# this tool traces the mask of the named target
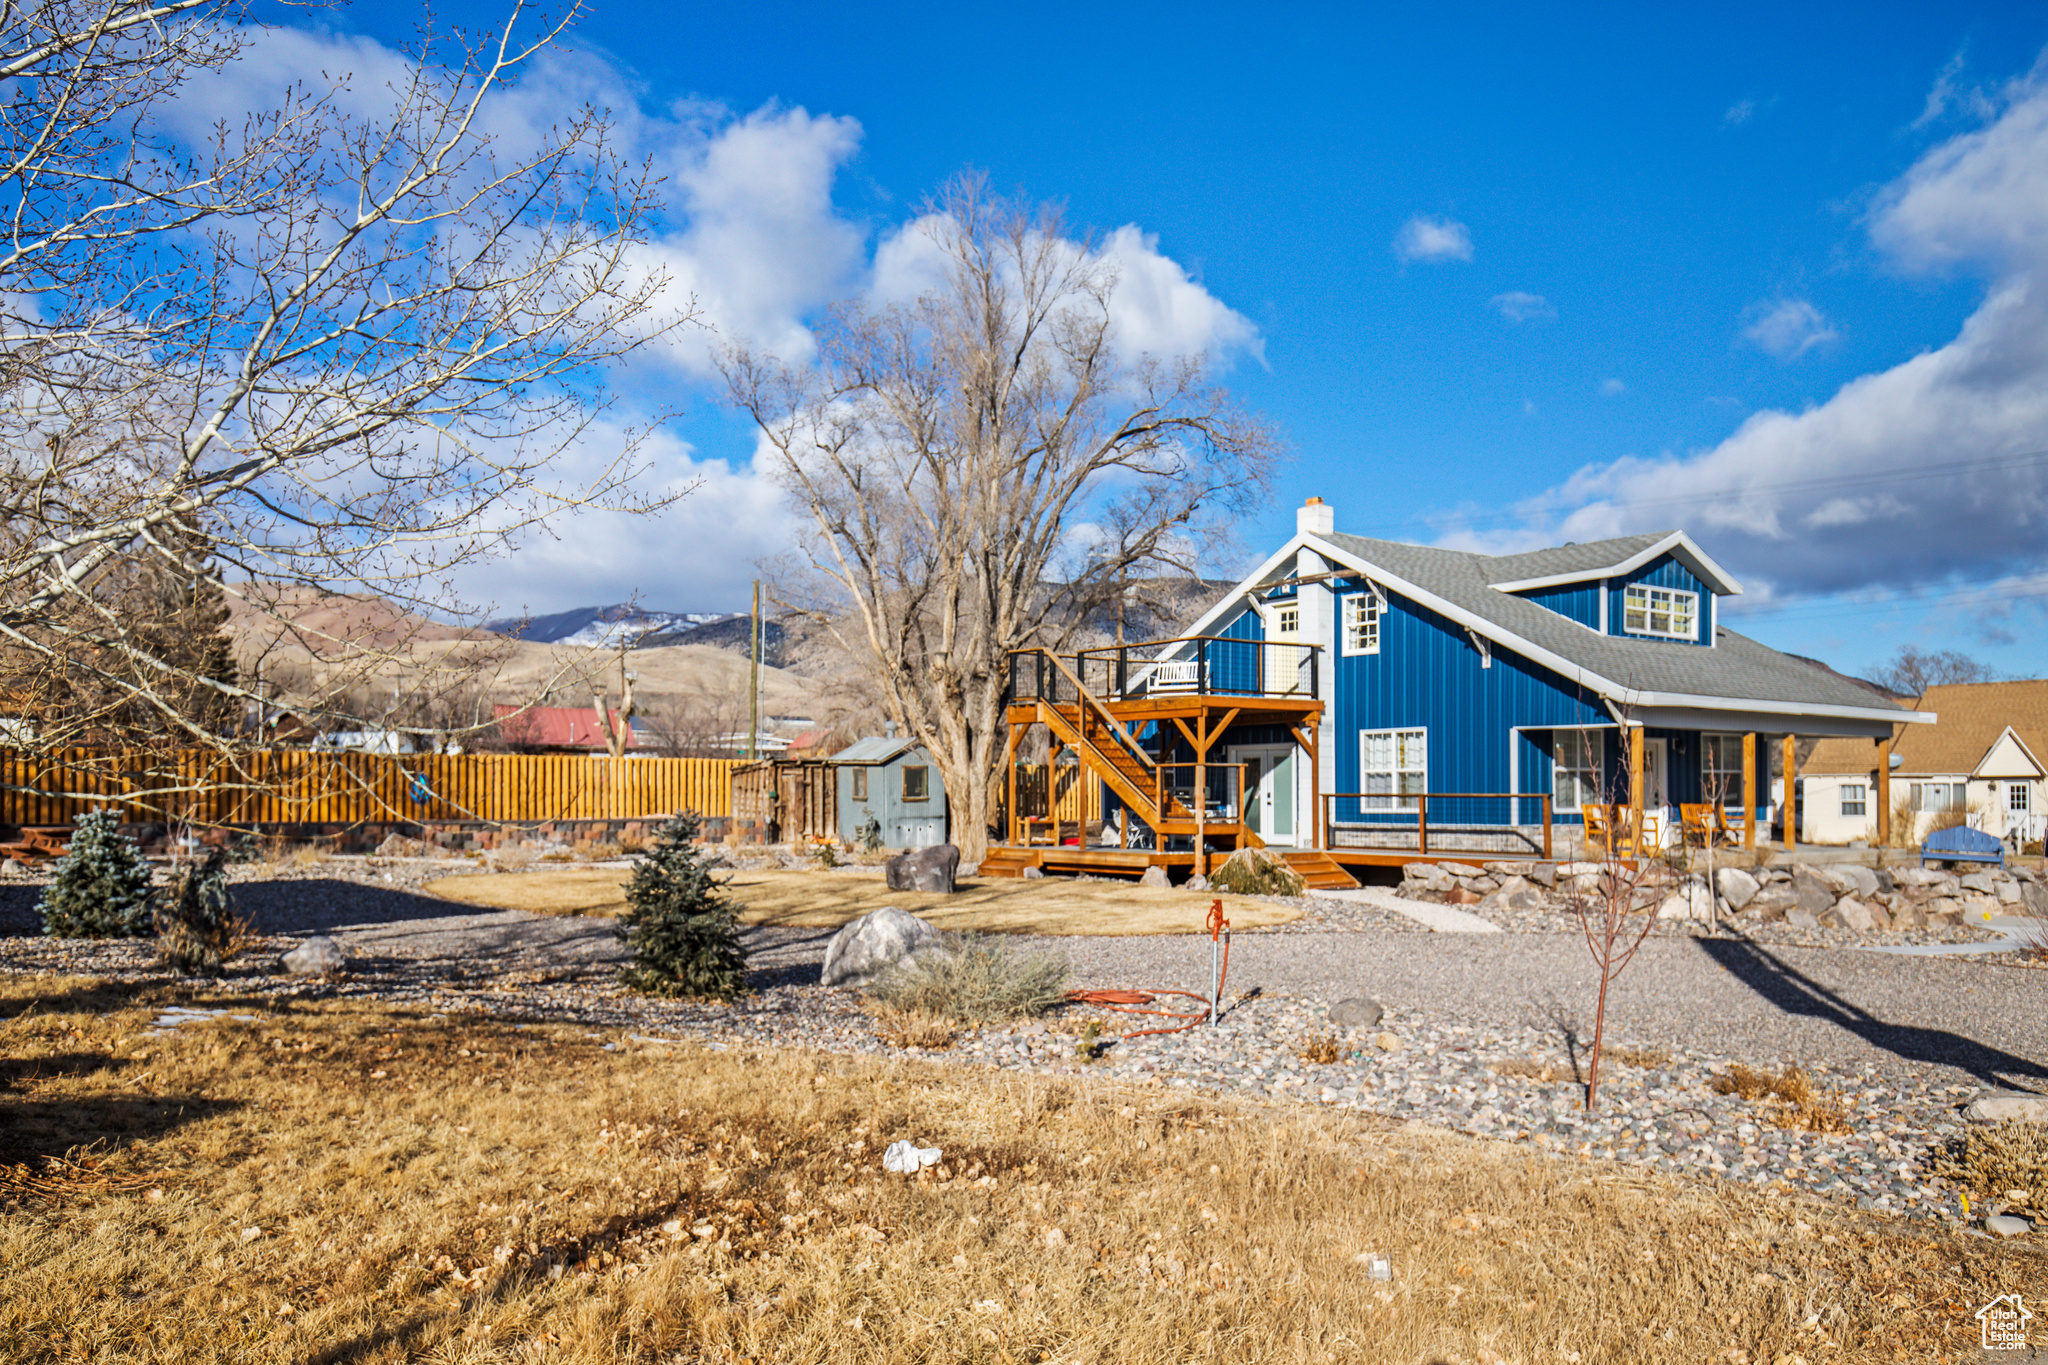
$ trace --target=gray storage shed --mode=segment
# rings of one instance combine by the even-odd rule
[[[873,737],[863,739],[825,760],[838,769],[839,835],[844,842],[857,847],[860,827],[871,814],[879,826],[882,844],[893,849],[926,847],[949,842],[948,802],[941,775],[924,747],[913,740],[894,737]]]

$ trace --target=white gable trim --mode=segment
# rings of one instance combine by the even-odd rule
[[[1526,579],[1489,583],[1496,590],[1512,593],[1625,575],[1667,553],[1672,553],[1701,579],[1716,595],[1741,595],[1744,589],[1682,531],[1676,531],[1615,565]]]
[[[1980,778],[1986,775],[1988,765],[2004,743],[2009,740],[2033,769],[2031,776],[2036,780],[2048,774],[2048,770],[2009,724],[1997,739],[1987,749],[1984,756],[1970,776]],[[1999,778],[2010,778],[2016,774],[2002,772],[1995,775]]]

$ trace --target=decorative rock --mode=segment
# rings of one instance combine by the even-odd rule
[[[1374,1045],[1382,1051],[1390,1053],[1398,1052],[1403,1049],[1403,1043],[1397,1036],[1389,1032],[1382,1032],[1375,1036]]]
[[[1474,865],[1456,862],[1445,862],[1438,865],[1447,876],[1461,879],[1477,877],[1483,875],[1483,868]]]
[[[1879,893],[1883,888],[1876,872],[1872,869],[1854,864],[1844,864],[1837,867],[1838,874],[1850,884],[1851,893],[1864,899]]]
[[[1872,921],[1872,932],[1889,932],[1895,927],[1890,915],[1883,904],[1874,899],[1864,903]]]
[[[1453,887],[1445,897],[1445,903],[1459,906],[1479,904],[1483,898],[1480,894],[1461,884]]]
[[[1689,881],[1665,897],[1656,911],[1658,919],[1671,919],[1704,921],[1711,918],[1713,909],[1712,898],[1702,882]]]
[[[341,971],[346,966],[347,958],[341,948],[331,937],[317,935],[308,938],[282,957],[283,966],[288,973],[295,976],[325,975]]]
[[[1852,897],[1844,897],[1834,908],[1834,913],[1843,926],[1862,933],[1870,932],[1876,927],[1872,913],[1862,902]]]
[[[1987,873],[1970,873],[1958,879],[1962,890],[1988,896],[1994,894],[1993,877]]]
[[[1530,865],[1529,878],[1547,889],[1555,888],[1558,876],[1558,867],[1553,864],[1536,863]]]
[[[1437,865],[1428,863],[1411,863],[1404,866],[1402,872],[1404,882],[1416,884],[1427,890],[1440,891],[1448,890],[1454,880]]]
[[[2020,1094],[1994,1093],[1981,1096],[1963,1109],[1964,1117],[1972,1122],[1987,1123],[2015,1120],[2032,1123],[2048,1123],[2048,1097]]]
[[[1716,890],[1727,903],[1731,910],[1741,910],[1755,898],[1760,888],[1757,879],[1742,869],[1733,867],[1716,868],[1714,879]]]
[[[1377,1002],[1367,997],[1353,997],[1338,1002],[1329,1009],[1328,1018],[1332,1024],[1348,1027],[1373,1027],[1379,1023],[1384,1013],[1382,1006]]]
[[[1945,880],[1944,874],[1925,868],[1906,868],[1894,870],[1892,874],[1894,881],[1899,885],[1909,887],[1931,887]]]
[[[1025,867],[1020,874],[1021,879],[1028,880],[1035,880],[1044,879],[1046,875],[1042,868],[1034,865]]]
[[[1794,928],[1808,930],[1818,929],[1820,925],[1818,917],[1813,913],[1802,906],[1794,905],[1785,915],[1785,921]]]
[[[1837,897],[1832,888],[1809,869],[1803,866],[1795,870],[1791,879],[1791,886],[1799,906],[1817,919],[1833,906]]]
[[[888,890],[954,894],[956,887],[956,878],[960,857],[958,848],[949,843],[915,850],[908,850],[889,859],[885,866],[885,880]]]
[[[2021,893],[2022,902],[2028,912],[2037,916],[2048,917],[2048,887],[2037,881],[2022,882]]]
[[[1602,864],[1595,862],[1581,862],[1564,863],[1557,867],[1556,872],[1558,876],[1575,878],[1597,876],[1602,870]]]
[[[1994,882],[1994,892],[2001,905],[2011,905],[2022,902],[2021,884],[2015,880],[2001,878]]]
[[[1994,1215],[1985,1219],[1985,1228],[1995,1235],[2008,1238],[2025,1235],[2031,1228],[2030,1222],[2025,1218],[2013,1215]]]
[[[1162,889],[1169,887],[1170,883],[1167,871],[1163,866],[1154,865],[1148,867],[1139,879],[1140,886]]]
[[[836,932],[827,946],[820,981],[825,986],[864,986],[891,967],[939,942],[939,932],[928,923],[896,907],[888,905],[847,923]]]
[[[1190,891],[1206,891],[1211,889],[1211,883],[1209,877],[1199,874],[1190,877],[1184,885],[1184,889]]]

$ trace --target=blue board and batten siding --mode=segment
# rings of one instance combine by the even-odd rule
[[[1600,627],[1600,595],[1603,589],[1603,579],[1519,592],[1515,595],[1536,603],[1556,613],[1597,631]]]
[[[1545,794],[1551,791],[1551,757],[1547,735],[1514,732],[1560,727],[1612,726],[1612,719],[1592,692],[1497,646],[1489,668],[1462,628],[1434,611],[1392,593],[1380,614],[1380,652],[1346,656],[1339,647],[1323,651],[1322,665],[1335,675],[1329,690],[1334,746],[1321,759],[1336,791],[1358,792],[1362,784],[1361,731],[1426,729],[1429,790],[1436,792]],[[1228,744],[1288,743],[1283,727],[1234,727],[1225,738]],[[1259,639],[1263,624],[1258,612],[1246,609],[1216,632],[1228,638]],[[1337,586],[1339,620],[1347,587]],[[1556,818],[1570,818],[1576,813],[1557,811]]]

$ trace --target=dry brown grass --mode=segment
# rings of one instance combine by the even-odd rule
[[[1335,1035],[1309,1036],[1297,1051],[1303,1061],[1313,1064],[1323,1065],[1337,1062],[1342,1054],[1342,1049]]]
[[[958,1038],[962,1026],[950,1016],[930,1010],[881,1004],[871,1007],[870,1013],[874,1020],[877,1034],[890,1045],[908,1049],[941,1050],[950,1046]]]
[[[1794,1063],[1776,1076],[1733,1062],[1727,1072],[1715,1078],[1712,1089],[1721,1094],[1735,1094],[1762,1106],[1766,1119],[1780,1127],[1820,1133],[1848,1132],[1850,1123],[1839,1102],[1814,1084],[1810,1075]]]
[[[1982,1201],[1997,1201],[2038,1214],[2048,1207],[2048,1132],[2039,1124],[2014,1119],[1994,1124],[1975,1126],[1937,1151],[1930,1163],[1932,1170]]]
[[[830,929],[887,904],[898,906],[947,931],[1063,935],[1139,935],[1200,932],[1214,895],[1112,882],[991,878],[961,882],[955,895],[889,891],[882,879],[869,873],[764,871],[731,873],[730,894],[741,904],[743,923]],[[427,893],[466,904],[547,914],[616,915],[624,909],[623,888],[631,873],[623,868],[567,872],[487,874],[440,879],[426,884]],[[1227,895],[1220,897],[1234,929],[1284,924],[1300,917],[1300,910]]]
[[[1975,1350],[1975,1306],[2044,1281],[2041,1251],[1587,1163],[1324,1111],[1213,1103],[1159,1089],[980,1071],[913,1061],[643,1044],[621,1034],[339,1004],[205,997],[244,1012],[151,1037],[151,1007],[195,998],[51,978],[0,980],[4,1161],[58,1174],[94,1154],[93,1180],[12,1189],[0,1218],[0,1359],[24,1362],[770,1362],[1461,1362],[1940,1361]],[[883,1174],[880,1150],[901,1136],[943,1149],[942,1164],[911,1180]],[[1390,1282],[1363,1273],[1367,1253],[1391,1257]]]

